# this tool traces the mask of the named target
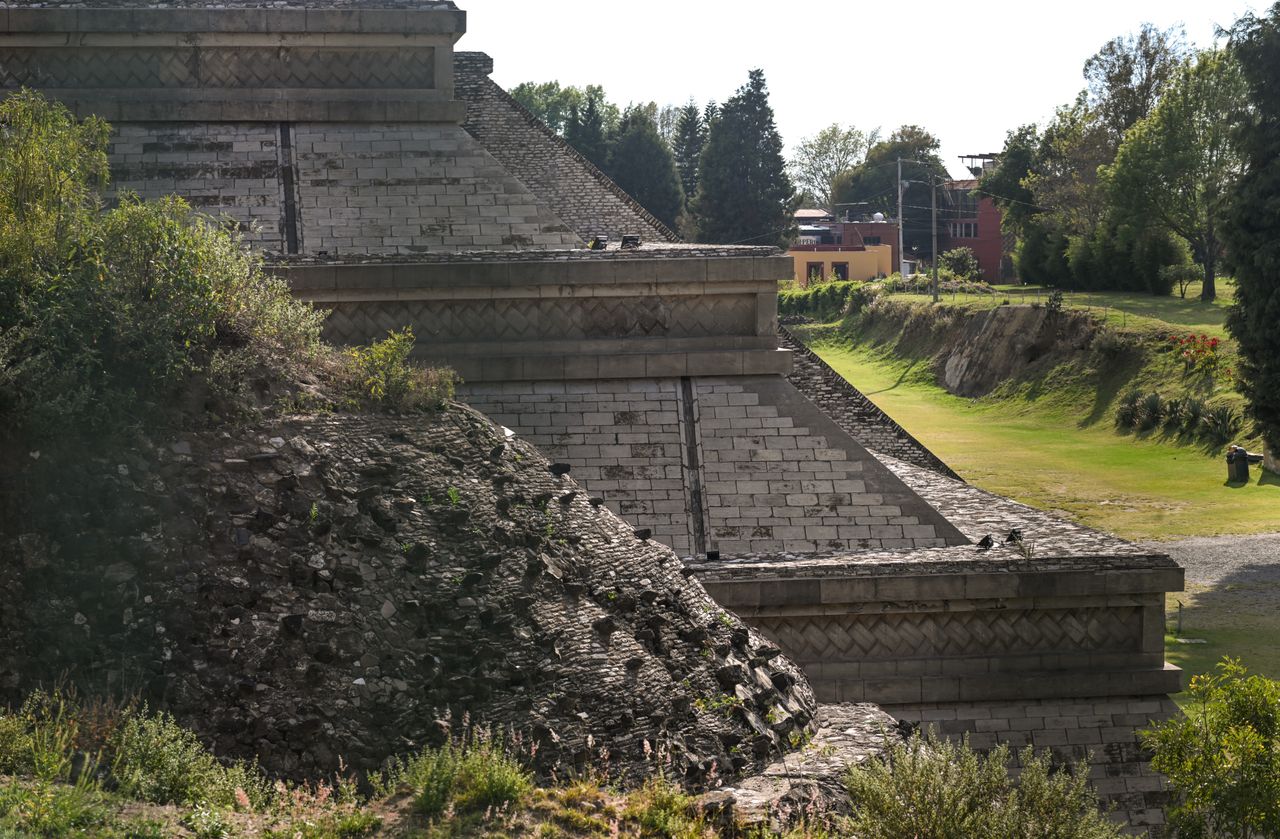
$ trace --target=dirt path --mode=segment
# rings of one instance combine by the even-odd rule
[[[1150,549],[1165,552],[1186,569],[1186,583],[1214,586],[1224,583],[1280,583],[1280,533],[1248,536],[1201,537],[1169,542],[1149,542],[1141,544]]]

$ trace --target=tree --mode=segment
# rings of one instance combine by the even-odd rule
[[[938,267],[951,273],[961,280],[975,280],[980,279],[981,271],[976,256],[971,248],[965,247],[959,247],[944,252],[938,256]]]
[[[696,193],[698,181],[698,164],[706,137],[706,124],[695,102],[691,99],[680,111],[671,145],[675,163],[686,199],[691,199]]]
[[[978,191],[991,199],[1001,211],[1001,225],[1004,232],[1020,236],[1025,235],[1027,222],[1038,212],[1035,202],[1035,196],[1025,183],[1037,163],[1037,151],[1040,141],[1038,130],[1033,123],[1008,132],[1003,149],[994,167],[982,174],[978,182]]]
[[[651,213],[669,227],[675,227],[684,204],[684,197],[671,152],[658,133],[657,126],[647,110],[636,109],[628,112],[621,121],[617,136],[610,148],[608,172],[612,179]]]
[[[938,139],[920,126],[904,125],[893,132],[887,140],[878,142],[870,148],[861,164],[835,178],[832,187],[833,202],[837,204],[865,204],[870,211],[879,211],[891,216],[897,214],[897,159],[902,158],[902,178],[910,182],[904,189],[902,222],[904,245],[907,249],[932,256],[931,181],[947,177],[947,171],[937,153],[940,146]]]
[[[605,118],[605,106],[602,88],[592,86],[588,88],[580,104],[576,103],[571,104],[565,127],[564,137],[576,150],[591,162],[602,169],[606,167],[608,159],[608,129]]]
[[[1271,452],[1280,453],[1280,329],[1275,325],[1280,324],[1280,215],[1276,210],[1276,196],[1280,194],[1280,109],[1280,8],[1277,2],[1265,18],[1246,16],[1233,28],[1232,45],[1248,87],[1250,107],[1244,112],[1238,135],[1239,149],[1245,160],[1244,172],[1235,185],[1224,234],[1236,282],[1236,301],[1226,323],[1241,347],[1240,386]]]
[[[834,122],[816,134],[801,141],[790,163],[790,173],[797,188],[812,195],[816,203],[822,207],[831,210],[832,184],[836,176],[855,167],[864,157],[869,146],[877,143],[878,129],[867,134],[852,126],[845,128]]]
[[[1215,280],[1217,263],[1223,252],[1220,228],[1243,164],[1234,136],[1233,121],[1246,104],[1247,88],[1237,60],[1225,51],[1205,51],[1183,66],[1157,107],[1129,130],[1107,174],[1112,205],[1126,218],[1147,220],[1179,235],[1189,243],[1205,271],[1201,299],[1210,302],[1216,295]]]
[[[1115,37],[1084,63],[1084,75],[1087,85],[1089,107],[1096,113],[1109,134],[1113,152],[1119,145],[1126,130],[1150,113],[1188,55],[1184,32],[1180,29],[1159,30],[1149,23],[1144,23],[1137,34]]]
[[[1194,675],[1188,691],[1193,699],[1182,714],[1142,732],[1146,746],[1153,749],[1152,768],[1167,776],[1178,797],[1176,803],[1166,811],[1178,836],[1206,837],[1272,837],[1280,835],[1280,683],[1255,675],[1250,677],[1238,661],[1223,659],[1217,675]]]
[[[582,105],[582,93],[577,87],[562,87],[557,80],[543,83],[524,82],[509,91],[512,97],[557,133],[563,133],[572,107]]]
[[[1023,181],[1052,228],[1066,237],[1091,238],[1104,215],[1107,204],[1107,194],[1100,181],[1099,168],[1112,162],[1113,153],[1108,134],[1097,110],[1090,107],[1082,93],[1073,104],[1058,108],[1053,119],[1043,133],[1033,169]]]
[[[707,140],[700,160],[698,193],[694,203],[699,239],[705,242],[766,244],[784,246],[790,237],[793,188],[785,169],[782,140],[775,125],[763,71],[756,69],[749,72],[749,81],[724,104],[710,123]]]

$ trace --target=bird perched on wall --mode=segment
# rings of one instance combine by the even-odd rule
[[[604,504],[605,500],[604,497],[596,496],[589,498],[589,502],[591,506],[597,508]]]
[[[548,470],[556,477],[561,477],[567,474],[571,471],[571,465],[566,463],[551,463]]]
[[[1009,532],[1005,540],[1006,544],[1015,543],[1021,543],[1023,540],[1023,535],[1021,530],[1017,528],[1013,528]]]
[[[647,541],[652,535],[652,530],[649,528],[644,528],[633,531],[636,538],[642,541]]]
[[[994,545],[994,541],[991,535],[989,534],[983,537],[983,539],[978,542],[978,551],[987,551]]]
[[[577,494],[577,491],[570,491],[559,497],[559,502],[564,505],[568,505],[573,501]]]

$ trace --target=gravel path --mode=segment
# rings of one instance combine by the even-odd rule
[[[1280,533],[1249,536],[1200,537],[1170,542],[1146,542],[1142,546],[1152,550],[1166,553],[1186,569],[1186,582],[1212,586],[1221,582],[1240,583],[1280,583]]]

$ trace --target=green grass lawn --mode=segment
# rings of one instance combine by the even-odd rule
[[[1064,306],[1099,312],[1108,323],[1123,328],[1156,328],[1163,331],[1171,327],[1181,331],[1200,333],[1226,339],[1225,320],[1228,308],[1234,301],[1235,285],[1230,279],[1220,278],[1216,283],[1217,297],[1213,303],[1200,303],[1201,282],[1192,284],[1184,301],[1176,295],[1158,296],[1135,292],[1064,292]],[[995,285],[996,295],[966,294],[942,295],[945,302],[977,307],[993,307],[1006,300],[1013,304],[1045,302],[1050,290],[1041,286]],[[928,296],[897,294],[893,298],[916,297],[925,300]]]
[[[1253,480],[1245,486],[1226,485],[1226,462],[1195,448],[1118,433],[1106,421],[1082,426],[1080,412],[1061,400],[1025,401],[975,401],[952,396],[934,383],[925,363],[896,360],[869,349],[849,346],[847,340],[815,343],[814,351],[972,484],[1042,509],[1057,511],[1083,523],[1131,539],[1172,539],[1186,536],[1270,532],[1280,527],[1280,482],[1253,469]],[[800,328],[797,337],[821,335],[823,328]]]
[[[1276,608],[1280,600],[1280,587],[1273,583],[1225,584],[1213,588],[1191,584],[1185,592],[1169,593],[1166,602],[1167,624],[1170,630],[1165,639],[1166,660],[1184,669],[1184,682],[1192,675],[1211,672],[1224,656],[1241,659],[1251,672],[1274,679],[1280,679],[1280,647],[1274,643],[1280,628],[1280,616]],[[1189,698],[1184,691],[1172,698],[1183,705]],[[1181,630],[1177,627],[1180,602],[1182,606]]]

